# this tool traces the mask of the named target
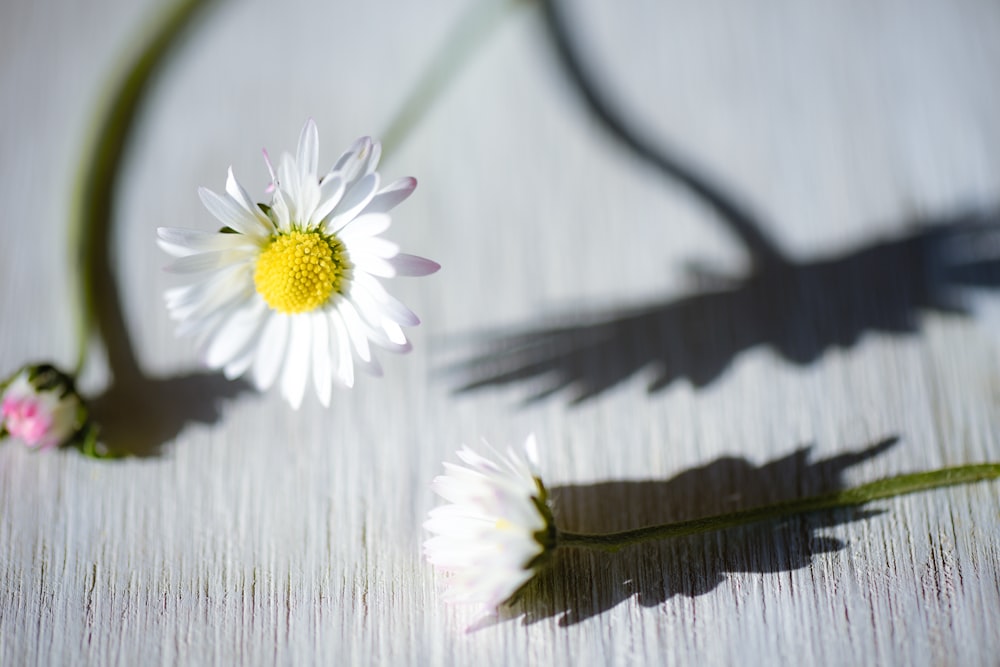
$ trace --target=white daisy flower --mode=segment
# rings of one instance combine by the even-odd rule
[[[379,279],[433,274],[440,266],[430,260],[401,253],[397,245],[378,236],[390,226],[390,211],[409,196],[417,184],[414,178],[399,179],[383,187],[377,168],[381,146],[367,137],[358,140],[323,177],[318,175],[318,130],[311,119],[301,131],[296,156],[282,155],[276,174],[264,152],[272,181],[270,205],[256,204],[230,171],[224,196],[202,187],[198,192],[205,206],[224,226],[221,232],[158,228],[159,246],[178,259],[167,269],[194,277],[195,283],[167,291],[166,300],[171,317],[179,322],[178,334],[195,336],[207,366],[222,369],[229,380],[248,374],[259,391],[279,382],[282,395],[295,408],[300,407],[310,374],[321,404],[329,406],[333,382],[353,387],[356,364],[377,376],[382,372],[372,350],[373,345],[401,353],[411,349],[402,327],[420,324],[417,316],[387,292]]]
[[[429,563],[451,575],[446,597],[449,601],[480,604],[484,613],[492,613],[531,579],[550,556],[556,545],[556,530],[546,491],[537,471],[537,448],[534,436],[530,436],[525,445],[525,458],[510,450],[497,464],[465,447],[457,454],[466,466],[444,463],[446,473],[433,481],[432,489],[449,503],[431,511],[424,527],[435,536],[424,542],[424,553]]]

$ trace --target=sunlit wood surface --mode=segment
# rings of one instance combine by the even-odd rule
[[[435,502],[428,485],[461,443],[517,444],[534,430],[561,526],[579,530],[613,530],[757,505],[908,471],[1000,459],[1000,77],[1000,4],[986,0],[559,2],[554,13],[528,2],[502,20],[382,167],[386,177],[417,176],[420,188],[395,214],[390,238],[444,266],[435,277],[394,281],[393,290],[424,319],[408,356],[383,355],[385,378],[364,378],[324,410],[313,396],[295,413],[275,394],[258,395],[201,373],[192,341],[175,337],[160,294],[177,280],[160,270],[168,259],[153,243],[156,226],[212,227],[195,193],[199,184],[221,190],[229,164],[253,193],[268,182],[259,149],[291,150],[306,117],[317,119],[325,164],[359,135],[382,133],[470,2],[292,2],[218,2],[206,12],[157,79],[137,124],[117,188],[113,258],[130,336],[145,372],[139,386],[109,393],[105,355],[97,347],[82,384],[109,415],[106,431],[140,455],[113,462],[87,460],[71,450],[36,455],[8,442],[0,446],[0,664],[254,664],[571,665],[637,664],[996,665],[1000,651],[1000,486],[985,483],[876,503],[863,512],[831,513],[602,555],[567,552],[496,620],[476,625],[474,610],[441,603],[443,580],[421,560],[422,520]],[[21,0],[0,7],[0,374],[36,358],[71,364],[74,350],[66,234],[75,170],[105,85],[157,10],[153,0]]]

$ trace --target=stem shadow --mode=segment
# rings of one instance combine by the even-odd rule
[[[631,546],[613,554],[568,548],[556,550],[552,563],[535,577],[488,625],[522,618],[525,625],[556,617],[560,626],[570,626],[601,614],[634,597],[642,607],[655,607],[678,595],[693,598],[713,592],[732,573],[774,574],[807,568],[816,556],[843,550],[847,543],[817,531],[881,514],[881,510],[851,509],[817,512],[778,522],[769,522],[673,540]],[[790,454],[759,466],[739,457],[723,457],[701,467],[689,469],[667,480],[614,481],[556,487],[551,490],[558,527],[567,531],[594,533],[608,533],[645,526],[698,518],[831,492],[845,488],[844,472],[882,454],[897,444],[898,436],[890,436],[867,447],[816,461],[809,461],[810,447],[801,447]]]

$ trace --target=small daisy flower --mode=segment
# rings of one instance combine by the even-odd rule
[[[381,371],[372,346],[406,353],[411,348],[402,327],[419,325],[418,317],[386,291],[380,280],[397,276],[422,276],[435,272],[440,266],[430,260],[401,253],[397,245],[379,236],[391,225],[389,212],[413,192],[417,180],[408,177],[383,186],[377,170],[381,146],[369,138],[359,139],[322,177],[318,172],[318,129],[311,119],[301,131],[296,157],[284,153],[275,172],[265,151],[265,161],[271,176],[270,204],[256,204],[230,171],[223,195],[201,187],[199,194],[206,208],[225,226],[219,233],[162,227],[158,231],[159,246],[178,259],[167,269],[193,277],[194,283],[167,291],[166,300],[171,317],[179,322],[178,334],[194,336],[207,366],[221,369],[230,380],[248,374],[259,391],[279,382],[282,396],[296,409],[301,404],[310,376],[321,404],[329,406],[333,382],[350,388],[354,383],[356,365],[378,376]]]
[[[45,364],[23,368],[4,384],[0,393],[0,438],[8,436],[13,437],[32,449],[43,450],[66,444],[76,436],[86,422],[86,411],[71,379],[53,367]]]
[[[534,435],[526,441],[524,458],[509,448],[506,457],[497,456],[499,463],[483,457],[466,447],[457,453],[465,465],[445,464],[446,473],[433,481],[432,489],[449,503],[432,510],[424,526],[433,536],[424,543],[424,553],[429,563],[451,575],[446,596],[449,601],[480,604],[484,613],[492,613],[530,580],[548,559],[556,545],[556,528],[548,500],[548,494],[537,471],[537,448]]]

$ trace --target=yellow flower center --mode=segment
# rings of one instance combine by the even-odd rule
[[[332,295],[340,293],[350,277],[351,266],[343,244],[334,236],[326,236],[317,231],[293,231],[277,235],[261,253],[257,261],[254,277],[255,288],[271,308],[282,313],[291,314],[312,311],[328,302]]]

